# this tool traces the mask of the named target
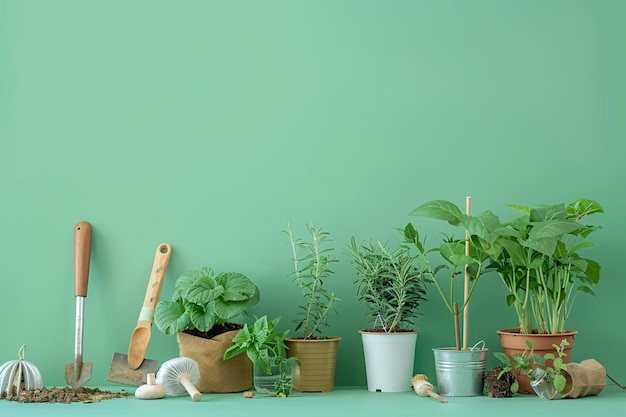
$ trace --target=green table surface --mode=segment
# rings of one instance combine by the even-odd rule
[[[295,413],[297,417],[318,416],[322,417],[345,416],[381,416],[385,417],[420,416],[457,416],[461,417],[506,415],[510,417],[520,416],[597,416],[600,411],[605,416],[622,416],[626,410],[626,391],[610,383],[598,396],[574,399],[549,401],[530,395],[522,395],[504,399],[494,399],[486,397],[449,397],[446,405],[428,397],[420,397],[412,391],[400,393],[380,393],[370,392],[364,387],[336,387],[334,391],[326,393],[294,393],[286,398],[276,398],[257,395],[251,399],[245,399],[241,393],[227,394],[204,394],[200,402],[194,402],[188,397],[168,397],[157,400],[141,400],[134,397],[107,400],[95,403],[74,403],[68,404],[34,403],[28,404],[9,401],[0,401],[0,417],[14,417],[42,416],[55,417],[86,416],[90,417],[103,416],[117,417],[146,415],[151,417],[170,416],[220,416],[237,417],[284,416]],[[120,391],[118,387],[99,387],[113,391]],[[129,388],[129,392],[134,393],[134,388]]]

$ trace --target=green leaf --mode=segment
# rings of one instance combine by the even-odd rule
[[[534,223],[535,222],[551,221],[559,219],[567,219],[568,217],[567,210],[564,204],[560,204],[552,205],[546,205],[532,208],[529,213],[529,221]]]
[[[206,275],[200,277],[190,285],[184,295],[185,298],[194,303],[199,305],[203,305],[215,300],[223,294],[224,288],[220,285],[217,282],[213,277]]]
[[[587,263],[587,267],[585,270],[585,275],[590,279],[593,284],[597,284],[599,282],[600,278],[601,268],[600,264],[596,261],[591,259],[585,259],[586,263]]]
[[[225,321],[244,313],[249,305],[248,301],[225,301],[221,299],[217,299],[214,303],[215,307],[215,313],[219,318],[221,322],[225,322]]]
[[[470,263],[473,259],[470,257],[465,255],[465,246],[463,241],[453,241],[451,242],[445,242],[440,246],[439,250],[443,258],[448,261],[451,265],[456,266],[461,266]]]
[[[511,367],[511,359],[509,356],[502,352],[495,352],[493,353],[496,358],[505,365],[509,367]]]
[[[490,211],[486,211],[476,216],[471,216],[465,217],[465,228],[471,234],[469,235],[477,236],[484,241],[491,245],[493,245],[499,235],[495,231],[501,228],[502,226],[498,217]]]
[[[554,376],[554,378],[553,385],[558,392],[562,392],[565,388],[566,384],[566,379],[564,375],[558,374]]]
[[[181,292],[185,291],[198,279],[203,276],[212,276],[212,271],[210,268],[206,268],[202,270],[195,270],[186,272],[179,276],[175,284],[175,290]]]
[[[516,379],[511,385],[511,387],[510,388],[512,393],[515,394],[518,392],[519,388],[519,383]]]
[[[190,319],[184,308],[182,301],[173,301],[163,300],[158,303],[155,312],[154,321],[158,328],[166,335],[174,335],[186,329],[190,323]]]
[[[216,280],[219,285],[223,287],[223,294],[220,296],[226,301],[246,301],[252,299],[257,291],[257,287],[251,280],[241,273],[233,272],[219,274],[216,279]]]
[[[592,200],[586,199],[577,199],[568,205],[567,211],[569,215],[574,217],[579,218],[596,213],[604,213],[603,207],[598,203]]]
[[[415,245],[418,249],[420,253],[424,253],[424,249],[419,239],[419,233],[411,223],[408,223],[405,227],[403,232],[404,234],[405,241]]]
[[[215,314],[215,303],[216,302],[212,301],[203,306],[188,302],[185,306],[189,314],[190,319],[193,326],[197,329],[201,331],[207,331],[213,327],[216,323]]]
[[[459,225],[463,220],[464,215],[456,205],[448,201],[442,200],[434,200],[423,204],[413,210],[408,214],[414,216],[438,219],[445,221],[453,225]]]

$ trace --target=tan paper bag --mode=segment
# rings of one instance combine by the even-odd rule
[[[218,335],[211,339],[207,339],[195,336],[182,332],[177,334],[180,356],[191,358],[198,363],[200,370],[200,379],[195,385],[200,392],[207,393],[225,393],[246,391],[252,387],[252,363],[245,353],[225,361],[223,357],[224,353],[232,344],[232,339],[240,330],[235,330]]]

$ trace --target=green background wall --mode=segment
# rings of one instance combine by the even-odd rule
[[[141,306],[157,245],[167,241],[174,249],[161,298],[170,297],[176,276],[207,265],[218,271],[239,271],[251,277],[261,289],[263,299],[253,314],[281,315],[284,328],[290,326],[300,299],[291,278],[290,248],[283,230],[289,221],[301,237],[311,220],[331,233],[340,262],[328,286],[343,300],[328,332],[342,336],[336,382],[340,385],[366,384],[358,329],[369,326],[354,295],[354,270],[342,251],[350,238],[397,240],[396,227],[406,224],[409,210],[430,199],[444,198],[461,204],[471,194],[475,214],[489,208],[506,217],[505,203],[536,204],[567,202],[583,196],[603,203],[607,213],[594,219],[604,227],[595,237],[604,274],[596,297],[579,297],[568,326],[579,330],[573,360],[596,358],[616,377],[625,381],[623,299],[626,288],[622,270],[624,225],[619,216],[626,211],[622,145],[626,132],[626,25],[626,3],[618,1],[151,1],[0,1],[0,361],[14,359],[21,344],[27,343],[26,357],[40,366],[47,386],[63,384],[63,365],[73,359],[73,226],[83,219],[93,224],[92,266],[85,315],[84,360],[95,363],[91,384],[105,384],[113,351],[125,352]],[[514,312],[506,308],[503,288],[495,275],[480,281],[472,309],[471,341],[484,340],[492,352],[500,349],[495,329],[515,326]],[[420,330],[415,369],[435,377],[431,348],[453,344],[450,318],[433,292],[417,323]],[[155,329],[147,356],[162,361],[178,355],[176,341]],[[438,240],[434,223],[417,224],[422,232]]]

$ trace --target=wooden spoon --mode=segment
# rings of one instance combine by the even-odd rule
[[[157,249],[149,282],[143,304],[137,325],[132,334],[128,354],[128,364],[131,369],[136,369],[140,367],[144,359],[151,335],[151,328],[153,320],[155,308],[159,298],[164,278],[171,254],[171,246],[166,243],[160,245]]]

